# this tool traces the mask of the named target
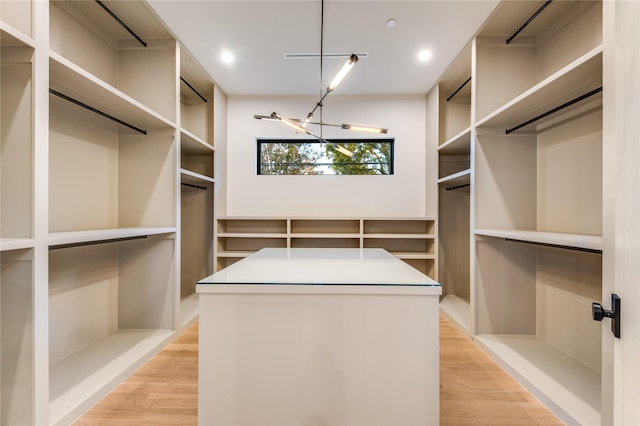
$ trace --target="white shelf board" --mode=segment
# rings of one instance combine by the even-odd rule
[[[586,365],[535,336],[527,335],[478,335],[474,339],[478,345],[494,356],[501,365],[516,378],[564,421],[568,423],[593,424],[600,424],[601,374]]]
[[[31,239],[7,238],[2,238],[0,241],[0,251],[4,251],[24,249],[33,248],[35,244],[35,240]]]
[[[197,136],[189,131],[183,128],[180,129],[181,135],[181,146],[183,152],[189,155],[212,155],[215,150],[213,146],[201,138]]]
[[[35,46],[35,41],[31,38],[20,31],[11,26],[4,22],[0,21],[0,46],[12,46],[25,45],[34,48]]]
[[[360,233],[291,233],[291,239],[297,238],[318,239],[360,239]]]
[[[221,258],[242,258],[247,257],[255,253],[257,251],[223,251],[225,252],[220,252],[216,253],[216,257]]]
[[[470,151],[471,132],[471,128],[469,127],[453,137],[441,144],[438,148],[439,155],[469,155]]]
[[[99,242],[124,238],[130,238],[143,237],[148,235],[167,234],[174,233],[177,229],[173,227],[167,228],[121,228],[107,229],[60,232],[53,232],[49,234],[48,246],[54,246],[70,244]]]
[[[121,120],[137,127],[176,127],[174,123],[117,89],[88,72],[55,52],[50,51],[50,88]]]
[[[218,238],[249,238],[254,239],[259,238],[282,239],[287,239],[287,233],[238,233],[220,232],[216,234]]]
[[[443,184],[445,183],[449,185],[454,186],[465,184],[470,184],[471,169],[467,169],[438,179],[437,184]]]
[[[603,47],[600,45],[555,73],[477,122],[476,126],[499,127],[508,127],[515,126],[564,103],[590,90],[602,85],[602,55]]]
[[[420,260],[435,260],[436,256],[434,254],[414,252],[403,252],[391,251],[390,253],[396,257],[407,260],[411,259]]]
[[[440,302],[439,306],[442,314],[460,330],[466,335],[470,334],[470,302],[455,295],[446,295]]]
[[[62,422],[66,419],[72,420],[94,404],[113,388],[144,363],[158,350],[164,346],[173,335],[173,330],[119,330],[83,349],[50,366],[49,372],[50,404],[50,423]]]
[[[208,183],[214,183],[215,179],[211,177],[204,175],[185,169],[180,169],[181,177],[181,182],[189,183],[198,185],[202,185]]]
[[[475,235],[509,239],[535,243],[548,244],[573,248],[593,250],[597,250],[601,251],[603,247],[603,240],[602,236],[578,234],[573,234],[549,232],[520,230],[505,230],[483,229],[475,229]]]
[[[435,239],[435,234],[426,234],[404,233],[372,233],[370,234],[365,234],[362,236],[366,239]]]

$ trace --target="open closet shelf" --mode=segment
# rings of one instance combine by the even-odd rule
[[[12,238],[2,238],[0,241],[0,251],[16,250],[21,249],[29,248],[33,248],[35,243],[34,239]]]
[[[477,127],[505,127],[516,126],[593,90],[602,85],[602,44],[547,78],[490,114],[477,122]],[[575,107],[580,108],[582,103],[578,102]]]
[[[474,340],[486,350],[495,354],[500,361],[502,367],[521,380],[530,384],[529,390],[547,405],[556,405],[556,401],[562,401],[561,409],[577,420],[582,424],[600,424],[600,372],[594,370],[578,360],[561,351],[552,345],[533,335],[477,335]]]
[[[176,127],[174,123],[127,95],[54,52],[50,52],[50,88],[123,121],[135,126],[154,127]]]
[[[461,185],[465,185],[470,183],[470,179],[471,171],[470,169],[466,169],[448,176],[443,177],[438,180],[438,184],[442,184],[446,183],[447,185],[452,187]]]
[[[595,251],[602,251],[603,244],[601,236],[537,231],[516,230],[475,229],[475,236],[485,236],[532,243],[537,243],[547,245],[560,246],[569,248],[580,249]]]
[[[468,155],[470,148],[471,132],[471,128],[469,127],[453,137],[446,141],[438,147],[439,155]]]
[[[93,243],[114,240],[124,239],[143,238],[149,235],[169,234],[176,232],[177,228],[171,227],[167,228],[121,228],[60,232],[53,232],[49,234],[49,247],[62,246],[72,244]]]
[[[442,313],[462,331],[467,334],[469,334],[468,330],[470,330],[470,320],[469,316],[470,308],[470,302],[454,294],[449,294],[440,299],[440,308]]]
[[[59,420],[73,410],[79,415],[102,398],[106,392],[100,392],[106,387],[117,384],[123,380],[130,374],[132,365],[137,368],[145,363],[152,355],[153,349],[163,344],[174,335],[172,330],[153,329],[145,330],[121,329],[103,338],[82,350],[77,352],[50,366],[50,418],[54,421]],[[82,405],[77,406],[78,401],[83,401]],[[89,399],[85,399],[88,395],[94,395]]]
[[[214,151],[214,147],[209,144],[201,138],[197,136],[185,129],[181,129],[181,146],[185,154],[192,155],[211,155]]]
[[[5,23],[0,21],[0,46],[5,46],[26,45],[31,47],[35,47],[35,43],[34,40],[28,37],[21,32],[17,30],[9,25]]]
[[[181,182],[196,185],[202,185],[208,183],[214,183],[215,179],[207,176],[184,169],[180,169],[181,177]]]

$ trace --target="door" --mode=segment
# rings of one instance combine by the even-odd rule
[[[605,243],[603,259],[603,305],[609,309],[612,292],[621,297],[621,338],[615,338],[611,332],[609,321],[603,322],[602,407],[602,424],[631,425],[640,425],[640,152],[640,136],[638,124],[640,119],[640,7],[639,1],[617,0],[605,2],[605,41],[604,142],[604,237]]]

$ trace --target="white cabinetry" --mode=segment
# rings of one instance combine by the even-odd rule
[[[0,40],[2,144],[0,191],[1,307],[0,424],[68,424],[142,364],[196,317],[195,282],[213,272],[213,83],[142,1],[89,1],[3,1]],[[183,80],[208,99],[196,104]]]
[[[216,270],[220,270],[265,247],[318,248],[382,248],[434,279],[437,279],[436,255],[437,251],[436,220],[431,218],[304,218],[217,217],[216,222]]]
[[[559,416],[569,423],[595,424],[601,422],[601,360],[602,348],[601,325],[591,319],[591,301],[602,301],[603,199],[603,102],[603,4],[599,1],[546,2],[542,1],[510,2],[503,2],[445,74],[438,87],[440,99],[440,274],[443,290],[442,311]],[[466,77],[471,77],[470,92],[457,94],[459,106],[445,100]],[[534,14],[536,18],[515,36],[516,31]]]

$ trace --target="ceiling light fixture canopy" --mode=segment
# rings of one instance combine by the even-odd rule
[[[343,129],[371,133],[381,133],[386,134],[388,129],[382,128],[349,124],[343,124],[339,125],[324,123],[322,119],[322,115],[323,101],[327,95],[333,92],[336,88],[344,79],[358,61],[358,56],[353,52],[343,66],[327,87],[325,92],[321,97],[312,110],[306,116],[304,120],[293,118],[284,117],[274,111],[270,116],[260,115],[254,115],[254,119],[279,121],[295,129],[299,133],[304,133],[318,139],[323,143],[329,143],[339,152],[350,157],[354,156],[352,152],[340,145],[328,141],[323,138],[323,126],[339,127]],[[321,26],[320,49],[320,86],[322,89],[323,80],[322,76],[323,70],[323,61],[324,53],[323,49],[324,15],[324,0],[321,0]],[[320,129],[320,135],[318,136],[310,132],[307,128],[308,124],[318,125]],[[319,122],[313,122],[311,121],[318,107],[320,110],[320,118]]]

